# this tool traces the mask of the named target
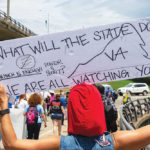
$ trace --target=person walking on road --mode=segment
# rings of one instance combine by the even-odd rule
[[[48,94],[44,100],[46,104],[47,110],[48,113],[49,111],[49,109],[50,97]]]
[[[27,105],[26,94],[22,94],[21,96],[20,94],[19,101],[18,99],[15,103],[15,107],[14,105],[15,108],[26,110],[25,109]]]
[[[27,128],[28,134],[28,139],[38,139],[42,121],[43,120],[45,124],[45,127],[47,127],[46,119],[44,113],[44,111],[42,105],[41,105],[43,100],[40,95],[41,94],[35,93],[33,94],[32,94],[28,100],[28,104],[29,104],[26,108],[24,114],[26,117]]]
[[[57,132],[57,129],[56,129],[58,125],[58,135],[61,135],[61,131],[62,119],[63,116],[62,113],[65,114],[65,111],[64,111],[62,102],[60,100],[60,95],[58,94],[56,94],[56,99],[51,102],[50,107],[50,112],[53,125],[53,132],[55,136]]]
[[[105,95],[105,89],[103,85],[98,85],[97,87],[102,97],[103,105],[104,103],[105,116],[107,128],[107,131],[112,132],[118,131],[117,130],[117,123],[116,123],[118,116],[118,112],[116,107],[114,101],[113,102],[111,95],[110,97]]]

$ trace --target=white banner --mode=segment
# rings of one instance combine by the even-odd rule
[[[36,36],[0,42],[0,82],[6,85],[9,94],[14,95],[19,95],[22,93],[27,93],[45,91],[73,86],[82,82],[95,83],[129,79],[150,76],[150,19],[140,19],[142,20],[131,21],[123,23],[107,25],[79,30],[59,33],[42,36]]]

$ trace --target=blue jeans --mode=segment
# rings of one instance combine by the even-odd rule
[[[100,136],[88,137],[76,135],[61,136],[60,146],[60,150],[114,150],[114,146],[113,141],[111,135],[107,132],[106,134],[105,132],[105,137],[110,143],[110,144],[106,146],[102,146],[96,142],[96,140],[101,141],[102,141],[102,139],[103,135]]]
[[[62,120],[63,115],[58,113],[51,113],[51,119],[54,120],[54,119],[58,120]]]

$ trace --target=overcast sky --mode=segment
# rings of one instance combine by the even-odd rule
[[[15,19],[27,27],[37,34],[48,34],[48,28],[44,22],[49,19],[49,33],[53,33],[63,31],[78,29],[106,24],[115,23],[136,18],[142,18],[150,16],[150,0],[10,0],[10,15]],[[0,0],[0,10],[7,12],[7,0]]]

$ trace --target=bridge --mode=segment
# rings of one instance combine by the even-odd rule
[[[6,16],[8,15],[4,12],[0,10],[0,41],[12,39],[31,36],[37,35],[36,34],[22,24],[14,19],[10,16]]]

